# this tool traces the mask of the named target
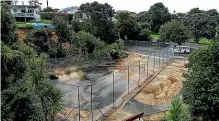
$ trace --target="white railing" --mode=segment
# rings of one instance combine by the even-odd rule
[[[32,13],[14,13],[14,16],[17,17],[34,17],[34,14]]]

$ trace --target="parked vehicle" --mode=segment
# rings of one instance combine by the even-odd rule
[[[176,46],[174,49],[174,53],[186,54],[190,53],[190,47],[188,46]]]

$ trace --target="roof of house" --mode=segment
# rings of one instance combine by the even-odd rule
[[[77,6],[73,6],[75,7],[69,7],[58,10],[58,12],[60,12],[73,13],[73,14],[78,11],[80,11],[78,9],[80,8]]]
[[[11,5],[11,7],[15,8],[13,7],[24,8],[24,7],[31,8],[39,8],[39,6],[35,6],[25,5]]]

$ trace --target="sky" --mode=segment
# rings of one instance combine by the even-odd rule
[[[48,0],[49,6],[55,8],[64,8],[74,6],[79,6],[83,3],[97,1],[101,3],[107,3],[111,5],[116,11],[119,10],[127,10],[133,12],[137,12],[145,11],[149,10],[150,6],[158,2],[162,2],[169,10],[169,12],[173,13],[174,9],[177,12],[187,12],[192,8],[198,7],[203,10],[216,9],[219,11],[219,0]],[[46,6],[46,0],[38,0],[42,2],[42,7],[45,8]],[[17,4],[20,4],[24,1],[24,4],[28,4],[28,0],[23,0],[19,0],[19,3]]]

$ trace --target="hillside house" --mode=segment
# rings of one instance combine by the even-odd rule
[[[40,21],[40,11],[39,6],[22,5],[21,5],[11,5],[11,12],[14,16],[16,20],[16,21],[21,22],[36,22]]]

